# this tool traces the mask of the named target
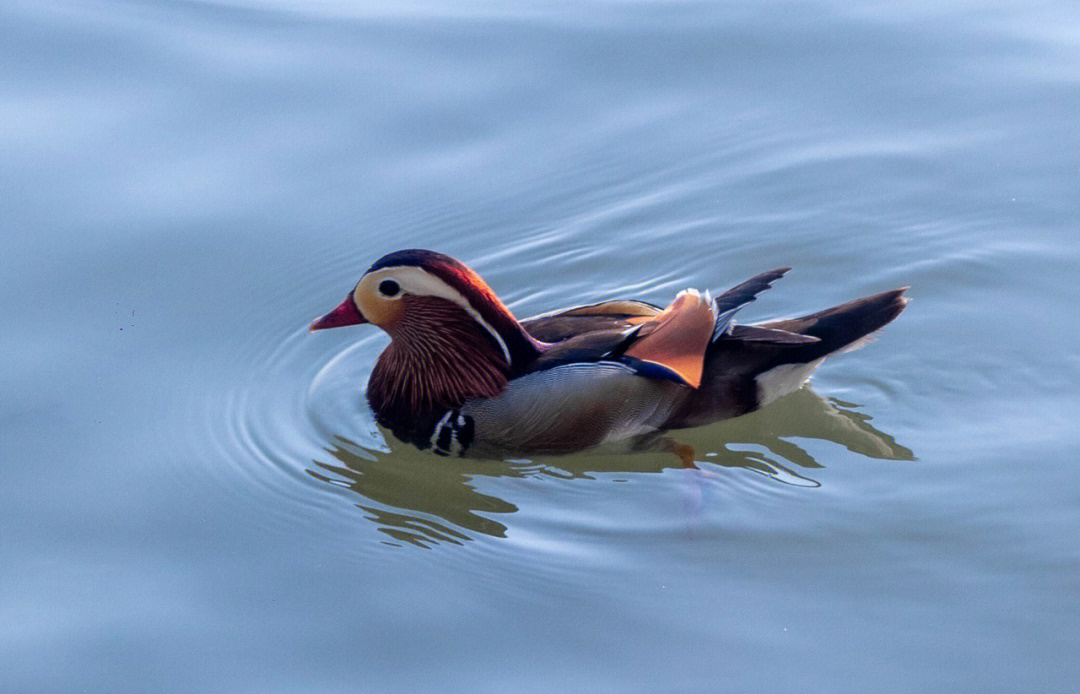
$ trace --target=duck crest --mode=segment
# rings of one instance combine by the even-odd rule
[[[370,378],[367,396],[379,422],[402,438],[413,439],[428,433],[434,421],[446,411],[460,406],[469,399],[493,397],[501,393],[509,380],[511,368],[501,348],[468,312],[453,302],[436,297],[412,296],[401,299],[410,303],[402,318],[389,329],[391,343],[380,356]]]

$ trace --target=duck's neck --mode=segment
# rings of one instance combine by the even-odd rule
[[[412,438],[428,429],[433,419],[469,400],[496,396],[505,388],[511,369],[502,348],[468,313],[450,302],[425,298],[411,298],[414,303],[399,321],[387,329],[392,342],[380,356],[369,381],[367,396],[379,422],[403,438]]]

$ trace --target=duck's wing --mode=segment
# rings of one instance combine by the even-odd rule
[[[705,354],[712,340],[717,314],[712,298],[707,293],[703,296],[695,290],[685,290],[668,307],[633,323],[624,323],[575,335],[549,345],[529,366],[528,372],[542,371],[573,364],[584,364],[602,362],[621,363],[638,375],[696,387],[700,384]]]
[[[680,294],[672,304],[654,318],[635,329],[637,340],[625,349],[626,356],[665,367],[675,373],[686,384],[697,389],[701,383],[707,354],[714,343],[731,335],[735,327],[733,319],[736,313],[789,271],[788,266],[761,273],[713,298],[707,293],[703,296],[691,289]],[[741,338],[762,341],[805,343],[807,338],[782,331],[784,330],[739,330]]]
[[[687,290],[679,294],[672,304],[662,310],[647,305],[649,310],[640,310],[639,315],[618,315],[611,311],[611,304],[629,304],[638,302],[611,302],[605,305],[572,309],[570,315],[557,314],[559,321],[587,319],[592,327],[605,326],[571,336],[550,345],[529,366],[529,372],[546,370],[577,363],[618,362],[628,366],[639,375],[682,383],[696,387],[701,377],[701,363],[713,332],[716,316],[711,297],[702,295],[695,290]]]
[[[707,292],[703,295],[695,290],[682,291],[671,305],[663,309],[641,301],[612,301],[569,308],[526,319],[521,323],[532,336],[550,345],[544,353],[530,365],[528,371],[538,371],[576,362],[618,361],[634,368],[640,375],[674,381],[696,388],[700,385],[706,353],[719,338],[732,338],[734,314],[791,269],[779,268],[755,276],[713,298]],[[739,326],[739,338],[760,341],[802,343],[809,339],[782,330],[752,329]]]
[[[663,367],[675,373],[685,383],[694,388],[700,385],[705,355],[712,338],[714,329],[718,318],[713,301],[707,294],[703,296],[695,290],[685,290],[668,307],[653,319],[637,328],[632,336],[633,340],[622,353],[625,357]]]
[[[652,319],[661,312],[661,308],[642,301],[621,300],[584,305],[561,309],[531,317],[521,321],[521,325],[535,339],[548,343],[556,343],[589,333],[613,330],[621,331]]]
[[[755,300],[757,295],[770,288],[772,284],[790,271],[791,267],[783,267],[761,273],[729,289],[716,297],[714,301],[717,318],[713,333],[714,340],[729,331],[733,324],[733,317],[742,307]]]
[[[615,300],[560,309],[523,319],[519,322],[532,337],[545,343],[556,343],[591,332],[613,330],[623,330],[652,321],[666,309],[647,302],[636,300]],[[791,268],[782,267],[759,274],[718,295],[714,300],[716,317],[713,333],[714,339],[728,331],[732,324],[732,318],[739,309],[754,300],[757,294],[771,287],[772,283],[785,275]]]

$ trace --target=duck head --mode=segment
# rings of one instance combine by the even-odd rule
[[[416,418],[435,410],[442,411],[455,407],[472,398],[492,397],[502,391],[511,376],[539,355],[542,345],[528,335],[509,310],[476,272],[449,256],[428,250],[408,249],[386,255],[371,266],[340,305],[311,324],[310,331],[369,323],[388,333],[392,342],[379,358],[369,383],[368,397],[380,421],[403,417]]]

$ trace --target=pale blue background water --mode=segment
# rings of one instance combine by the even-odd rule
[[[362,691],[683,692],[1075,692],[1080,674],[1080,332],[1077,328],[1080,197],[1080,15],[1074,2],[908,3],[414,3],[4,0],[0,7],[0,684],[2,692],[347,692]],[[808,389],[750,417],[690,432],[703,473],[684,471],[662,456],[595,454],[529,461],[443,461],[382,440],[359,394],[384,338],[362,329],[307,335],[306,321],[334,305],[375,257],[410,245],[436,248],[470,262],[521,315],[588,300],[628,296],[663,302],[685,285],[721,289],[764,269],[790,263],[796,270],[747,311],[746,319],[790,315],[908,283],[915,301],[873,346],[828,363]]]

